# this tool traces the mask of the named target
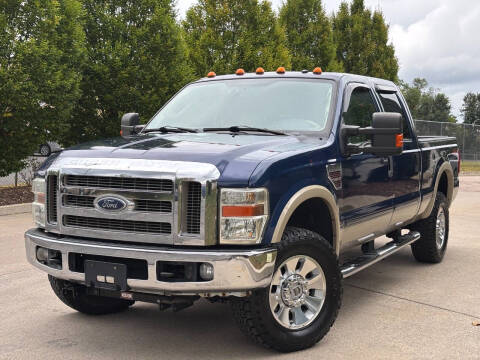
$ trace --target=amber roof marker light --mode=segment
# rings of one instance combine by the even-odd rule
[[[279,74],[285,74],[286,71],[284,67],[278,67],[276,71],[278,75]]]
[[[212,71],[210,71],[207,75],[208,78],[212,78],[216,76],[216,73]]]
[[[259,75],[263,75],[265,71],[264,70],[262,67],[258,67],[256,70],[256,74]]]
[[[322,70],[321,67],[316,67],[315,69],[314,67],[313,74],[317,75],[321,75],[322,74]]]
[[[245,73],[244,69],[240,68],[236,70],[235,74],[238,76],[244,75]]]

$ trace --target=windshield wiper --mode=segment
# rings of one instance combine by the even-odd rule
[[[257,132],[274,134],[275,135],[287,135],[287,134],[279,131],[267,129],[265,128],[259,128],[244,126],[232,126],[230,127],[208,128],[204,128],[203,131],[207,132],[228,131],[234,133],[238,133],[246,131]]]
[[[199,132],[195,129],[181,127],[171,126],[164,126],[157,128],[145,129],[141,132],[144,133],[157,132],[166,133],[184,133],[186,132],[191,133],[195,133]]]

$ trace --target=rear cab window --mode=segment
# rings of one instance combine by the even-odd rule
[[[387,91],[377,88],[376,92],[379,98],[384,112],[390,112],[399,113],[402,115],[403,123],[403,131],[404,141],[411,144],[413,139],[412,135],[412,131],[408,115],[396,89]]]

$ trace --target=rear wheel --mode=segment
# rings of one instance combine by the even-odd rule
[[[340,308],[342,295],[341,276],[336,256],[328,242],[318,234],[305,229],[288,227],[285,231],[280,245],[274,274],[270,286],[256,291],[249,297],[232,301],[232,310],[238,324],[243,332],[254,341],[264,346],[284,352],[301,350],[312,346],[325,336],[334,322]]]
[[[45,157],[50,155],[51,153],[51,148],[49,144],[41,144],[39,150],[40,155],[45,156]]]
[[[412,244],[412,252],[417,261],[431,263],[440,263],[443,259],[447,248],[449,229],[449,210],[447,204],[447,200],[444,194],[439,191],[436,196],[435,203],[430,216],[411,225],[411,229],[420,232],[421,236],[420,240]]]
[[[87,295],[85,286],[72,283],[68,281],[56,278],[50,275],[49,276],[49,281],[54,292],[61,301],[68,306],[80,312],[91,315],[100,315],[120,312],[125,310],[135,302],[133,301],[111,298],[89,295]]]

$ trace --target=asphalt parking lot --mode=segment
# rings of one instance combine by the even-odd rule
[[[46,275],[30,266],[25,260],[23,234],[26,229],[32,226],[31,214],[0,216],[0,359],[200,359],[286,358],[291,359],[371,359],[375,358],[406,359],[430,358],[441,359],[480,359],[480,326],[473,326],[480,318],[480,177],[461,177],[461,190],[451,210],[449,248],[444,262],[435,266],[416,263],[408,248],[345,281],[344,301],[339,317],[330,333],[316,347],[297,353],[282,355],[253,345],[238,331],[227,305],[199,301],[194,306],[179,313],[159,312],[154,304],[135,304],[128,312],[107,316],[91,317],[74,312],[56,298],[50,288]]]

